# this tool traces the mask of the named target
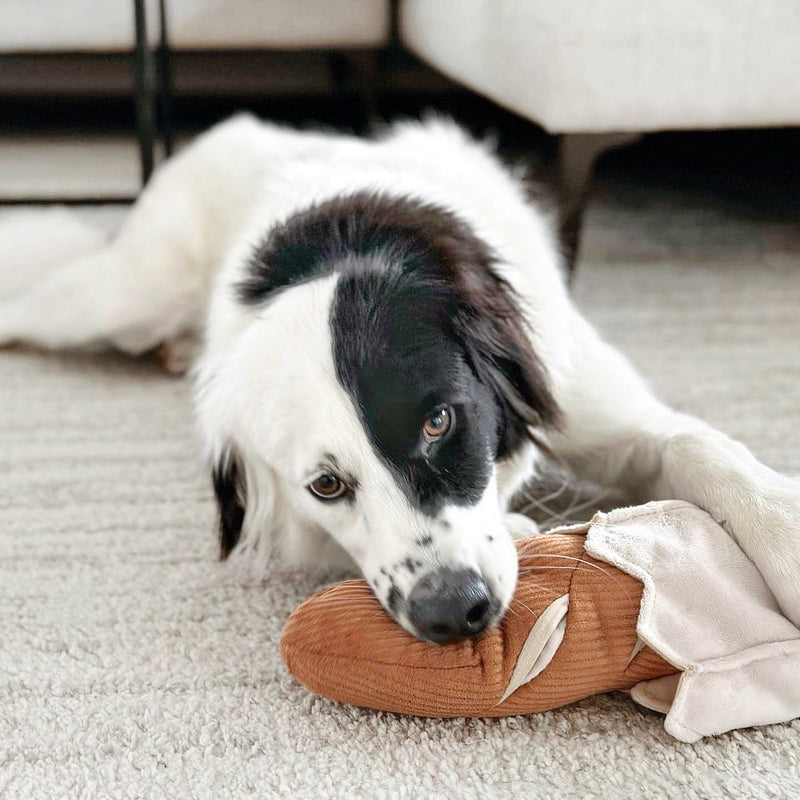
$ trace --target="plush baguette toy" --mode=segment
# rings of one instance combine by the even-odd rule
[[[784,721],[800,715],[800,632],[782,614],[755,567],[710,516],[688,503],[672,501],[596,515],[592,523],[517,542],[521,572],[513,602],[501,625],[476,638],[442,647],[419,641],[388,619],[364,581],[346,581],[313,595],[290,616],[281,639],[281,653],[291,673],[310,690],[328,698],[380,710],[427,716],[506,716],[546,711],[604,691],[627,690],[642,704],[667,714],[666,729],[684,742],[747,725]]]

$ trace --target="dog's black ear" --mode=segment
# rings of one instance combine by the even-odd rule
[[[246,497],[246,488],[244,478],[244,470],[241,460],[234,450],[225,451],[213,469],[212,474],[214,489],[218,505],[220,556],[223,561],[227,558],[240,540],[245,511]]]
[[[522,440],[529,438],[529,428],[558,427],[561,415],[550,387],[546,370],[535,352],[526,323],[513,289],[496,270],[497,256],[467,223],[448,211],[410,201],[403,206],[392,206],[392,218],[398,218],[415,231],[415,237],[407,246],[413,257],[409,259],[424,282],[429,280],[435,287],[441,278],[451,294],[450,315],[455,334],[462,343],[479,379],[492,390],[500,411],[498,449],[498,456],[513,452]],[[419,247],[419,240],[425,241],[425,247]]]
[[[479,379],[492,390],[500,411],[498,457],[513,452],[522,441],[529,438],[530,428],[557,428],[561,420],[561,414],[551,389],[545,367],[536,353],[522,313],[511,287],[496,272],[489,257],[479,251],[470,254],[472,258],[459,260],[456,283],[457,298],[455,328]]]

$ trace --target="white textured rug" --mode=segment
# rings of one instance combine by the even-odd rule
[[[363,711],[311,697],[289,677],[277,654],[277,639],[288,612],[320,583],[318,578],[274,572],[263,585],[246,585],[216,560],[210,482],[196,462],[187,383],[161,374],[153,365],[112,357],[55,356],[15,350],[0,353],[0,797],[5,798],[467,798],[787,798],[800,796],[800,722],[734,733],[693,745],[679,744],[664,733],[659,717],[634,706],[622,695],[600,696],[552,713],[504,720],[424,720]],[[606,197],[593,205],[576,296],[593,321],[627,350],[669,401],[703,416],[746,442],[768,465],[800,473],[800,236],[787,224],[742,219],[723,208],[707,211],[672,198],[634,209]]]

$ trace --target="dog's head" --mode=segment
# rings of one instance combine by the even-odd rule
[[[291,558],[313,561],[332,540],[354,560],[391,617],[418,636],[438,643],[480,632],[502,616],[515,590],[517,555],[505,526],[497,484],[497,464],[531,449],[531,432],[555,424],[558,412],[513,293],[495,271],[493,253],[456,216],[439,208],[376,194],[358,194],[318,205],[273,230],[255,252],[237,289],[243,320],[229,346],[200,363],[197,398],[201,426],[209,442],[220,511],[222,556],[236,548],[254,551],[276,546]]]

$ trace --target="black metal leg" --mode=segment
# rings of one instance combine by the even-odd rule
[[[156,137],[155,90],[155,74],[152,53],[148,44],[144,0],[134,0],[136,43],[134,57],[134,67],[136,90],[136,104],[142,187],[146,184],[152,172],[154,164],[154,146]]]
[[[588,199],[593,167],[601,154],[610,149],[634,142],[641,136],[637,133],[613,133],[609,134],[566,134],[559,137],[557,173],[559,201],[559,233],[565,261],[568,283],[572,283],[575,276],[583,218]]]
[[[166,0],[159,0],[160,40],[158,56],[159,74],[159,92],[160,130],[166,156],[171,156],[173,148],[173,133],[174,117],[172,97],[172,82],[171,51],[169,43],[166,8]]]

